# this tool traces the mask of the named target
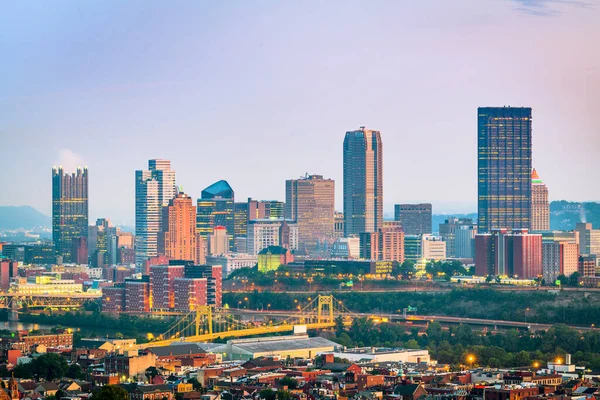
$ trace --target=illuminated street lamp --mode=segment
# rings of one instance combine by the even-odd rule
[[[471,367],[472,367],[476,359],[476,358],[473,354],[469,354],[468,356],[467,354],[467,360]]]

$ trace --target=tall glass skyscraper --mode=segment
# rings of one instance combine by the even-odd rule
[[[489,232],[493,229],[529,229],[531,214],[531,196],[532,184],[531,180],[532,160],[532,108],[494,107],[478,108],[478,233],[484,233]]]
[[[211,185],[202,191],[201,196],[197,201],[197,207],[196,226],[197,232],[206,242],[208,235],[213,233],[213,228],[217,226],[222,226],[226,228],[229,236],[230,247],[230,251],[233,251],[235,232],[234,191],[225,179]]]
[[[63,262],[68,263],[73,261],[72,256],[73,240],[85,237],[87,242],[88,230],[88,172],[87,167],[83,168],[78,167],[76,173],[70,174],[65,174],[62,166],[57,168],[53,166],[52,175],[52,216],[53,240],[55,253],[63,258]]]
[[[368,130],[362,127],[358,130],[346,132],[343,148],[343,196],[345,225],[344,226],[344,236],[357,235],[363,232],[373,232],[382,227],[383,219],[383,182],[382,142],[379,131]]]
[[[135,186],[136,240],[135,246],[136,260],[136,267],[139,271],[142,268],[144,261],[158,255],[158,235],[161,230],[162,207],[168,206],[171,199],[174,198],[177,192],[175,182],[175,171],[170,169],[170,161],[166,160],[149,160],[149,170],[140,170],[136,171],[135,176],[136,181]]]

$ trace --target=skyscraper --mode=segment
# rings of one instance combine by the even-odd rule
[[[446,219],[444,223],[439,223],[439,234],[442,239],[446,242],[446,254],[448,258],[458,258],[456,249],[457,245],[457,237],[458,231],[462,226],[473,227],[473,220],[469,218],[461,218],[451,217]],[[462,245],[464,246],[464,242]]]
[[[529,229],[531,216],[531,194],[532,146],[532,108],[492,107],[478,108],[478,231],[482,233],[489,232],[493,229]]]
[[[158,252],[158,236],[161,229],[162,211],[162,207],[168,206],[170,200],[176,195],[175,178],[175,171],[170,170],[170,161],[164,160],[149,160],[149,170],[140,170],[136,171],[136,205],[135,209],[136,215],[136,242],[135,246],[136,258],[136,267],[139,271],[143,266],[145,260],[157,256]]]
[[[233,247],[235,231],[234,192],[226,180],[221,180],[206,188],[201,193],[201,197],[197,201],[197,206],[196,229],[205,242],[208,240],[208,235],[213,234],[213,228],[217,226],[221,226],[225,227],[229,236],[229,249],[233,252]]]
[[[62,166],[57,168],[53,166],[52,175],[52,211],[53,241],[56,254],[63,257],[63,262],[72,262],[71,252],[73,247],[73,240],[83,237],[87,240],[88,228],[88,170],[86,166],[84,169],[78,167],[76,173],[70,174],[65,174]]]
[[[363,232],[374,232],[382,227],[383,215],[383,175],[382,144],[380,132],[366,129],[363,125],[359,130],[346,132],[343,147],[343,197],[345,222],[344,229],[345,236],[357,235]]]
[[[422,203],[420,204],[399,204],[395,205],[395,220],[400,222],[404,233],[410,235],[432,234],[432,205],[429,203]]]
[[[287,219],[295,220],[298,226],[298,234],[299,248],[310,254],[315,253],[322,243],[331,242],[334,236],[334,181],[330,179],[325,179],[320,175],[307,175],[303,178],[286,180],[286,208],[285,215]]]
[[[531,231],[550,231],[549,201],[548,198],[548,187],[541,181],[534,167],[531,177],[532,182],[531,207]]]
[[[179,192],[176,197],[170,200],[169,205],[162,208],[162,228],[158,244],[158,253],[172,259],[193,261],[197,263],[202,262],[197,257],[199,253],[198,246],[202,246],[201,239],[196,232],[196,209],[191,198],[183,192]]]

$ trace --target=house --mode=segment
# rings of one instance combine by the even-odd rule
[[[54,396],[59,389],[58,385],[56,383],[52,382],[43,382],[36,387],[35,392],[40,394],[41,396],[45,397],[50,396]]]
[[[362,373],[362,368],[356,364],[342,363],[337,363],[334,362],[330,363],[325,363],[322,367],[323,370],[328,370],[332,372],[338,373],[345,372],[350,372],[354,374],[354,375]]]
[[[172,389],[167,385],[145,385],[131,384],[121,385],[128,391],[131,400],[174,400],[174,395]]]
[[[242,364],[242,367],[247,370],[262,371],[272,371],[283,368],[284,364],[280,360],[276,360],[270,357],[261,357],[252,359]]]
[[[401,396],[401,400],[416,400],[423,396],[427,396],[427,391],[419,384],[415,384],[409,383],[407,384],[403,384],[397,385],[394,389],[394,394]]]

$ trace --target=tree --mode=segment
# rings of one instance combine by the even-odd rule
[[[559,280],[561,286],[565,286],[569,283],[569,279],[563,274],[562,274],[557,277],[558,282]]]
[[[276,392],[268,388],[264,389],[262,389],[259,393],[259,395],[260,399],[267,400],[276,400],[277,395]]]
[[[298,383],[297,380],[287,376],[279,380],[279,382],[278,382],[280,386],[286,386],[289,388],[287,389],[293,390],[297,388],[298,387]]]
[[[569,286],[579,286],[579,283],[580,273],[576,271],[572,273],[569,278]]]
[[[492,275],[488,275],[486,278],[486,283],[491,283],[493,280],[494,279]]]
[[[338,315],[335,319],[335,326],[336,336],[340,337],[339,336],[344,332],[344,320],[342,316],[343,315]]]
[[[33,375],[31,371],[27,366],[26,364],[19,363],[13,370],[14,376],[18,378],[30,379],[34,376]]]
[[[201,392],[202,392],[203,388],[201,383],[200,383],[196,377],[195,377],[188,379],[187,383],[188,383],[192,384],[194,391]]]
[[[55,396],[56,400],[59,400],[63,398],[64,397],[68,397],[69,395],[70,394],[66,391],[62,389],[60,389],[56,392]]]
[[[286,390],[278,390],[276,394],[276,400],[291,400],[292,397],[290,392]]]
[[[29,369],[34,376],[50,381],[64,377],[68,369],[67,361],[60,355],[55,353],[46,353],[36,358],[24,366]]]
[[[94,391],[92,397],[95,400],[129,400],[130,397],[127,391],[123,388],[117,385],[106,385]]]
[[[78,364],[71,364],[68,368],[66,374],[67,377],[74,379],[83,379],[85,378],[85,374],[82,369]]]

